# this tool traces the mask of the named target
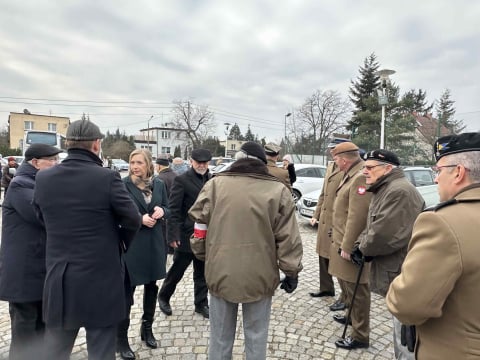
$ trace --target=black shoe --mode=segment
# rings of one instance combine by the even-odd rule
[[[324,297],[328,296],[332,297],[336,295],[335,294],[333,291],[321,291],[317,292],[311,292],[309,293],[311,297]]]
[[[336,301],[336,302],[329,306],[330,310],[332,311],[336,311],[345,310],[347,308],[346,304],[342,302],[339,300]]]
[[[208,305],[203,305],[201,306],[195,306],[195,312],[201,314],[204,318],[208,319],[209,317],[209,309]]]
[[[153,335],[152,328],[152,322],[151,322],[147,320],[142,320],[142,322],[140,330],[141,340],[145,342],[148,347],[155,349],[158,347],[157,341]]]
[[[166,315],[168,316],[172,315],[172,309],[169,303],[169,301],[167,301],[159,297],[158,296],[158,301],[160,310]]]
[[[354,339],[349,336],[348,335],[345,339],[341,339],[336,341],[335,344],[337,347],[349,350],[351,350],[359,348],[368,348],[370,343],[366,342],[361,342]]]
[[[338,314],[334,314],[336,315],[333,315],[333,319],[337,322],[343,324],[347,323],[346,322],[346,317],[342,315]],[[353,324],[352,323],[351,320],[350,318],[349,325]]]
[[[125,360],[135,360],[136,358],[135,354],[128,344],[128,341],[127,343],[121,342],[123,343],[117,342],[116,352],[119,353],[121,358]]]

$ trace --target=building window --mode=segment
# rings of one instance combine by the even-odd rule
[[[141,149],[145,149],[151,152],[152,152],[152,146],[142,145],[141,144]]]
[[[34,128],[34,122],[32,121],[24,121],[24,130],[33,130]]]
[[[231,144],[231,150],[236,150],[236,144]]]
[[[56,132],[57,130],[57,124],[55,123],[48,123],[48,131]]]
[[[161,149],[161,153],[168,154],[172,153],[171,152],[171,148],[169,147],[162,147]]]
[[[161,131],[161,138],[164,139],[170,139],[171,137],[171,132],[169,131]]]

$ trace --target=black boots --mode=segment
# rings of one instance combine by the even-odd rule
[[[116,352],[119,353],[121,358],[125,360],[135,360],[135,354],[130,347],[128,340],[128,329],[130,321],[128,318],[120,322],[117,329]]]
[[[147,320],[142,320],[142,322],[140,330],[141,340],[145,342],[148,347],[156,349],[158,345],[156,340],[152,332],[152,322],[151,322]]]

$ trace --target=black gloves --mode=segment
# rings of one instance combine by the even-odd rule
[[[297,288],[298,282],[298,277],[296,278],[294,278],[287,276],[282,280],[280,288],[285,290],[287,293],[291,293]]]
[[[416,330],[415,326],[411,325],[403,325],[402,323],[401,328],[401,345],[406,346],[409,352],[413,352],[415,347],[416,339]]]
[[[364,256],[362,252],[360,251],[358,243],[357,245],[356,243],[351,254],[351,260],[355,265],[360,266],[364,262],[371,262],[373,259],[373,257],[369,256]]]

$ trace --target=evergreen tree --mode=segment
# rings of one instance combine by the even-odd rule
[[[177,145],[174,150],[174,155],[172,156],[177,157],[181,157],[181,149],[180,145]]]
[[[356,112],[366,111],[370,108],[367,99],[373,96],[376,96],[376,90],[380,84],[379,76],[375,74],[378,70],[380,66],[376,59],[376,55],[372,52],[364,61],[364,65],[359,68],[359,76],[356,81],[351,81],[350,94],[351,94],[350,99],[354,105]]]
[[[455,101],[451,99],[451,94],[449,89],[445,89],[440,98],[437,104],[436,109],[436,116],[441,126],[445,126],[451,133],[456,134],[461,132],[466,128],[462,120],[456,120],[454,117],[456,110],[454,106]]]
[[[235,123],[230,130],[230,132],[228,136],[228,139],[235,140],[243,140],[244,138],[237,123]]]
[[[202,143],[202,148],[210,150],[213,156],[223,156],[225,153],[225,147],[220,145],[220,142],[218,138],[209,136],[209,137],[205,139]]]
[[[248,128],[244,138],[245,141],[254,141],[256,140],[255,137],[251,131],[250,126],[249,124],[248,127]]]

